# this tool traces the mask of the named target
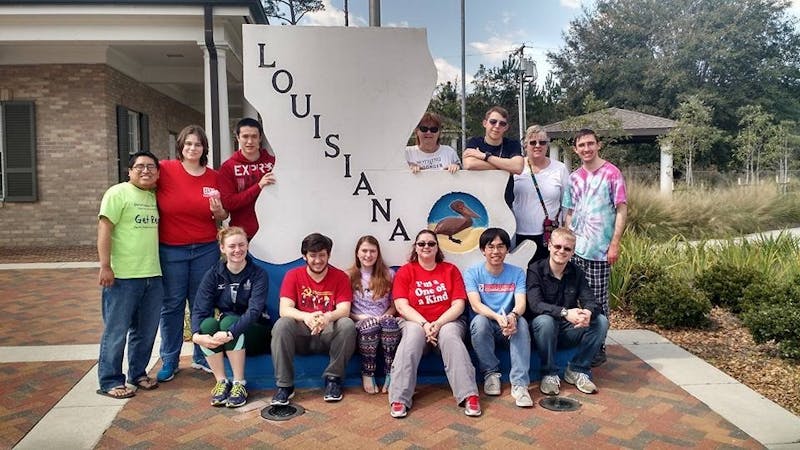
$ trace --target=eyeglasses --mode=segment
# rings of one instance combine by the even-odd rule
[[[416,246],[420,248],[424,248],[426,246],[431,248],[437,246],[437,242],[433,241],[419,241],[421,242],[416,242]]]
[[[531,146],[536,146],[537,144],[540,146],[545,146],[550,142],[546,140],[533,140],[528,143]]]
[[[143,173],[146,169],[147,170],[151,172],[155,172],[157,170],[157,166],[154,164],[137,164],[132,167],[135,171],[139,173]]]
[[[488,123],[493,126],[499,124],[500,127],[506,127],[508,124],[508,122],[503,120],[491,119],[488,120]]]
[[[494,245],[492,244],[487,244],[485,248],[487,251],[491,251],[496,250],[501,251],[506,249],[506,245],[502,243]]]
[[[439,127],[435,126],[431,127],[424,126],[420,126],[418,127],[419,131],[420,131],[424,133],[427,132],[436,133],[439,131]]]
[[[554,250],[559,251],[563,249],[563,250],[567,252],[572,252],[574,249],[572,247],[564,246],[557,244],[550,244],[550,245]]]

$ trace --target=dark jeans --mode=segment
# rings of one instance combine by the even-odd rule
[[[602,314],[592,317],[589,327],[575,328],[573,324],[563,319],[558,319],[546,314],[542,314],[535,317],[531,322],[531,333],[535,348],[540,358],[542,376],[556,375],[558,371],[555,361],[556,348],[578,347],[579,351],[568,364],[574,372],[590,373],[592,360],[604,343],[609,326],[608,319]]]

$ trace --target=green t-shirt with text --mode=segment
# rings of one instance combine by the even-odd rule
[[[115,278],[126,279],[161,276],[158,246],[158,227],[159,215],[154,191],[140,189],[128,182],[124,182],[113,186],[106,191],[101,202],[99,217],[106,217],[114,226],[111,236],[111,267],[114,272]]]

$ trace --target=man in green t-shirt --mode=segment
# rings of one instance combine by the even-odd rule
[[[99,394],[114,398],[128,398],[134,396],[136,388],[150,390],[159,386],[155,380],[147,376],[146,369],[152,350],[159,322],[163,291],[158,249],[158,229],[159,215],[156,203],[155,188],[159,173],[158,159],[151,152],[139,152],[131,156],[128,166],[129,181],[110,187],[103,196],[99,214],[97,244],[100,264],[99,283],[102,287],[102,312],[104,325],[98,362]],[[128,344],[128,381],[134,388],[126,387],[126,378],[122,370],[122,361],[127,338]]]

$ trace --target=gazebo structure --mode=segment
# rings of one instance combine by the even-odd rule
[[[551,139],[571,139],[575,132],[575,124],[601,124],[594,130],[600,135],[607,135],[611,132],[622,130],[625,137],[621,143],[656,143],[658,137],[666,134],[677,125],[673,120],[619,108],[608,108],[565,121],[557,122],[543,126]],[[664,194],[671,194],[673,187],[673,178],[672,174],[673,160],[671,149],[668,144],[660,144],[660,191]],[[558,147],[551,146],[550,157],[558,160],[562,160],[569,166],[572,154],[568,151],[563,152],[563,158],[559,158]],[[602,124],[608,124],[605,129]]]

